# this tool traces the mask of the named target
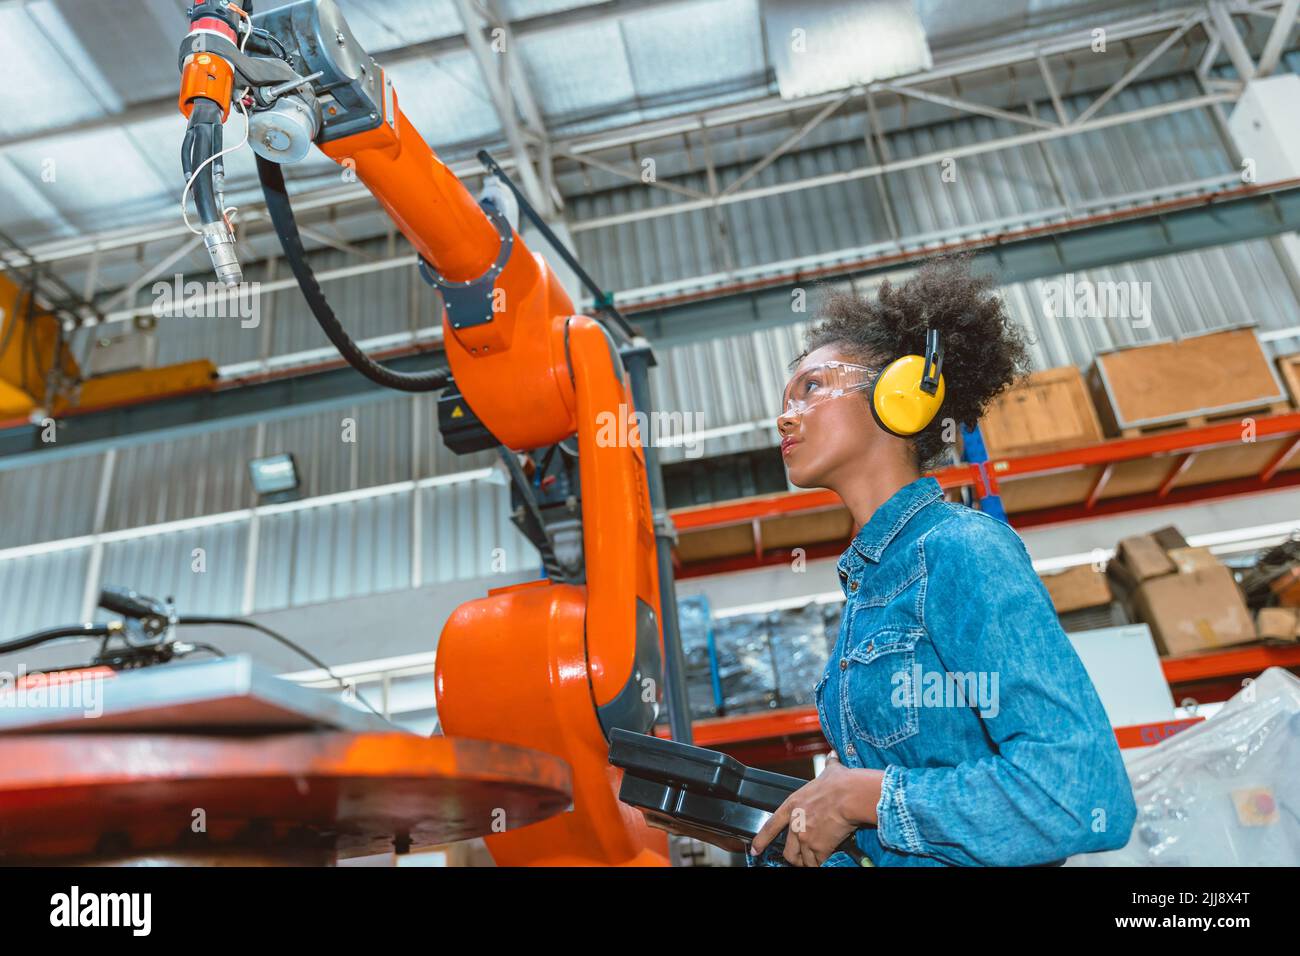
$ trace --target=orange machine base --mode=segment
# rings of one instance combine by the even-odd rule
[[[567,812],[517,830],[493,833],[484,839],[498,866],[668,866],[667,834],[649,827],[640,812],[616,799],[622,772],[608,763],[608,747],[593,707],[584,642],[585,590],[577,586],[539,581],[495,591],[459,607],[445,625],[438,649],[435,679],[440,719],[445,733],[523,746],[567,760],[573,775],[573,807]]]

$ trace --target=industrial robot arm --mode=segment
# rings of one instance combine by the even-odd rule
[[[614,729],[649,731],[659,710],[662,653],[656,545],[640,436],[633,424],[631,391],[614,338],[599,322],[579,314],[544,260],[527,249],[497,200],[476,201],[403,115],[388,74],[358,45],[333,0],[301,0],[256,16],[226,0],[204,0],[192,8],[191,31],[181,46],[181,109],[191,118],[183,158],[215,269],[225,281],[240,281],[233,237],[221,206],[220,129],[234,100],[245,114],[270,212],[300,286],[327,335],[355,367],[391,388],[441,388],[447,375],[417,383],[364,357],[330,311],[303,255],[279,166],[304,159],[313,144],[365,183],[421,257],[421,274],[441,292],[443,344],[461,402],[496,442],[516,452],[544,448],[576,437],[583,570],[576,580],[543,580],[494,591],[457,609],[442,630],[435,678],[442,727],[447,734],[498,740],[561,755],[575,775],[573,810],[516,832],[508,819],[487,842],[499,864],[653,864],[667,862],[664,834],[648,829],[640,813],[616,800],[621,772],[608,764],[608,738]]]

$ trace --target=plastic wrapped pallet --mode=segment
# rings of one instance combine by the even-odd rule
[[[827,643],[827,651],[828,655],[832,652],[837,641],[844,607],[844,601],[834,601],[822,605],[825,638]]]
[[[688,699],[692,719],[710,718],[718,715],[709,640],[712,623],[710,604],[706,596],[699,595],[678,599],[679,627],[685,664]]]
[[[777,611],[770,616],[769,633],[776,676],[779,706],[784,707],[809,706],[813,704],[813,689],[825,669],[828,657],[825,629],[825,616],[821,606],[810,604],[804,607]]]
[[[778,706],[775,675],[768,632],[768,614],[740,614],[715,619],[713,626],[719,676],[726,714],[766,710]]]
[[[1300,866],[1300,679],[1281,668],[1269,668],[1224,705],[1218,713],[1136,756],[1128,766],[1139,813],[1130,840],[1122,850],[1071,858],[1070,865],[1103,866]]]

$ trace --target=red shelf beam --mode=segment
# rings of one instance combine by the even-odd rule
[[[1199,450],[1241,443],[1241,426],[1237,421],[1128,438],[1116,439],[1074,449],[1024,457],[991,460],[983,465],[965,464],[940,469],[932,473],[944,489],[972,487],[978,496],[997,494],[1000,481],[1102,466],[1102,470],[1083,503],[1015,514],[1011,522],[1021,528],[1092,516],[1286,488],[1300,483],[1300,473],[1280,474],[1280,469],[1300,448],[1300,411],[1258,418],[1255,422],[1255,439],[1293,437],[1257,476],[1174,488],[1174,483],[1186,470]],[[841,507],[840,498],[828,490],[791,492],[674,510],[671,514],[678,531],[693,531]],[[1178,455],[1158,491],[1102,501],[1101,494],[1117,462],[1167,455]]]

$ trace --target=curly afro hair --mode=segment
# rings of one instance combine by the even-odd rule
[[[879,364],[907,354],[923,354],[928,326],[938,329],[945,350],[942,371],[946,386],[944,403],[934,421],[911,439],[919,469],[934,468],[944,457],[947,447],[943,439],[947,419],[971,428],[979,421],[990,402],[1030,368],[1024,334],[1008,315],[1000,298],[995,294],[993,277],[972,275],[968,257],[946,257],[927,261],[911,278],[897,287],[885,279],[874,302],[848,292],[832,292],[825,298],[818,322],[808,332],[805,352],[794,361],[795,366],[808,352],[833,344],[863,364]]]

